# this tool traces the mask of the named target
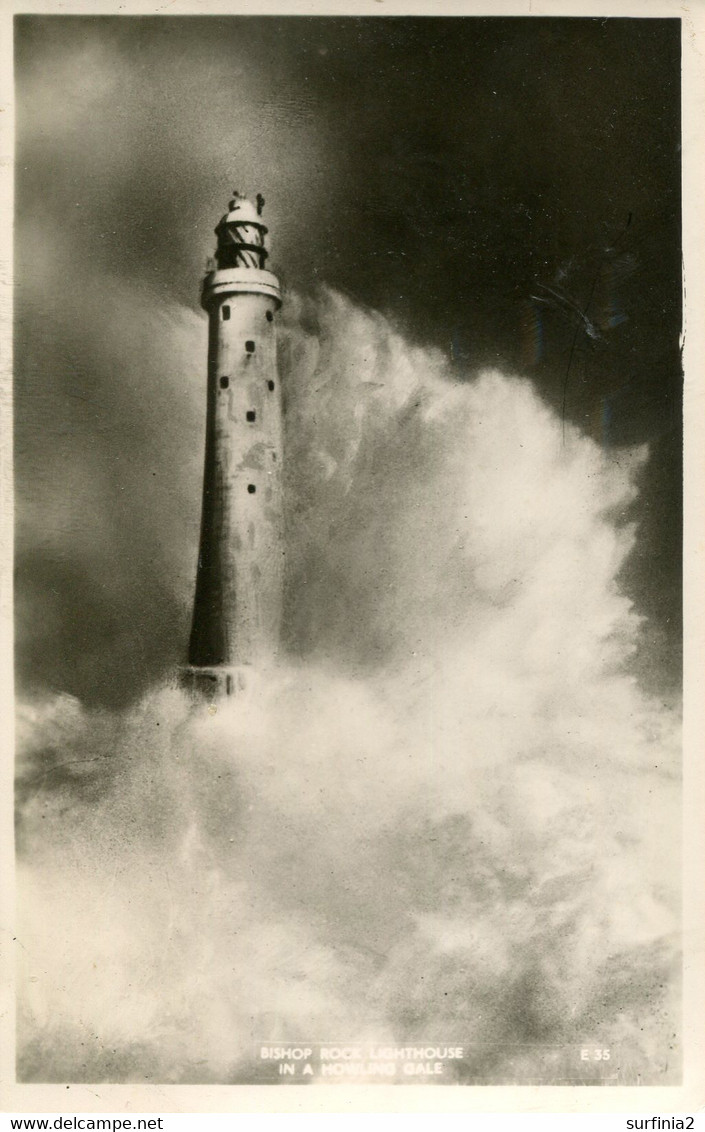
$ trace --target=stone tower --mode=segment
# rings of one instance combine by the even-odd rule
[[[182,670],[182,684],[207,697],[230,695],[245,687],[248,667],[266,665],[275,657],[279,643],[283,577],[282,460],[282,404],[276,362],[275,315],[282,302],[278,278],[265,268],[267,229],[261,221],[264,199],[259,195],[255,204],[235,194],[217,228],[216,268],[204,278],[201,302],[209,317],[206,440],[201,529],[194,608],[187,667]]]

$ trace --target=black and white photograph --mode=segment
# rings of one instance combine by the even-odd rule
[[[284,1086],[581,1086],[585,1106],[596,1088],[683,1086],[683,435],[682,18],[671,16],[470,15],[459,9],[398,14],[233,11],[186,15],[48,10],[14,15],[15,146],[13,295],[16,1080],[19,1085],[233,1085]]]

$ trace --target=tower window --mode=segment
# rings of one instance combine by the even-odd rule
[[[271,310],[267,310],[266,313],[266,318],[269,322],[273,321],[273,313]]]
[[[231,311],[230,306],[226,304],[222,308],[222,319],[225,321],[230,319]]]
[[[251,354],[255,352],[255,342],[251,340],[247,340],[245,343],[245,349],[248,354]]]
[[[247,490],[249,494],[254,494],[256,491],[256,487],[255,485],[251,483],[247,485]]]
[[[269,391],[273,391],[275,387],[275,385],[274,381],[270,380],[267,383]]]
[[[220,376],[220,387],[223,389],[227,389],[229,385],[229,376]]]
[[[256,418],[256,411],[252,410],[246,411],[246,420],[249,422],[255,422]]]

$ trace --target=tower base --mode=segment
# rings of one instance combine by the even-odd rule
[[[184,666],[179,670],[178,681],[180,687],[191,694],[194,699],[208,702],[235,696],[244,692],[247,686],[244,669],[239,667],[211,666]]]

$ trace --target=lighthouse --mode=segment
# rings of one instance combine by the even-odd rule
[[[246,688],[248,671],[272,663],[277,653],[280,633],[283,567],[282,464],[282,403],[276,363],[275,316],[282,302],[278,278],[264,267],[268,254],[265,244],[267,229],[262,221],[264,200],[259,194],[254,204],[236,192],[217,228],[216,266],[203,280],[201,302],[209,321],[205,458],[200,539],[193,616],[187,664],[181,671],[181,683],[196,695],[211,698],[234,695]]]

